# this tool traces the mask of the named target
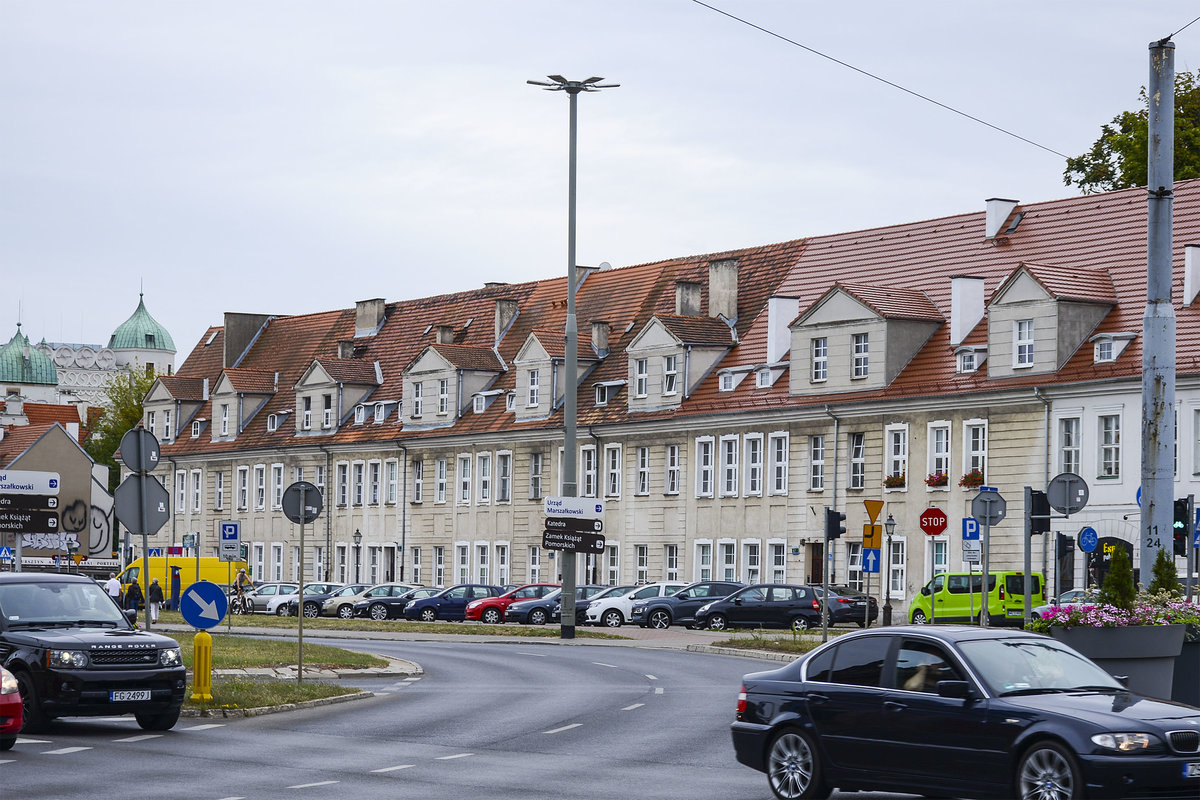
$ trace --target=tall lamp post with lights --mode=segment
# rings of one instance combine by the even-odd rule
[[[892,552],[892,539],[897,524],[890,512],[884,524],[886,536],[886,551],[881,561],[881,566],[886,584],[886,592],[883,610],[883,626],[892,626],[891,581],[890,563]]]
[[[355,550],[355,583],[361,583],[361,549],[362,535],[360,530],[356,529],[352,536]]]
[[[528,80],[528,84],[542,87],[548,91],[563,91],[569,95],[569,176],[568,196],[567,311],[565,326],[565,340],[564,445],[562,491],[564,496],[577,497],[576,451],[577,377],[577,327],[575,305],[576,285],[576,227],[577,95],[582,92],[594,92],[606,88],[615,88],[620,84],[602,84],[603,77],[591,77],[582,81],[568,80],[560,75],[549,75],[549,82]],[[561,566],[562,580],[561,603],[561,639],[573,639],[575,635],[575,613],[576,561],[574,551],[564,550]]]

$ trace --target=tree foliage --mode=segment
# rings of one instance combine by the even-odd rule
[[[1068,185],[1076,184],[1086,194],[1146,185],[1148,169],[1148,93],[1145,86],[1139,92],[1141,110],[1123,112],[1101,127],[1101,134],[1088,151],[1079,156],[1068,159],[1063,181]],[[1200,70],[1193,72],[1178,72],[1175,79],[1174,149],[1174,180],[1200,177]]]
[[[119,482],[119,470],[115,459],[123,435],[143,420],[143,401],[157,376],[142,369],[138,369],[135,364],[133,368],[120,371],[111,376],[106,386],[108,402],[103,415],[90,432],[84,444],[84,449],[95,462],[110,467],[108,491],[113,492]]]
[[[1168,554],[1168,549],[1158,549],[1153,568],[1153,578],[1146,590],[1151,594],[1162,592],[1178,597],[1181,593],[1173,557]]]
[[[1100,603],[1114,606],[1128,611],[1132,609],[1136,593],[1134,584],[1131,560],[1124,547],[1117,546],[1113,551],[1108,571],[1105,575],[1097,598]]]

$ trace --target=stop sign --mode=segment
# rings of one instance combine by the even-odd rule
[[[939,509],[934,507],[929,507],[920,516],[920,526],[923,532],[931,536],[937,535],[941,533],[947,528],[948,522],[947,515]]]

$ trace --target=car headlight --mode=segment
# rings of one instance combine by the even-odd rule
[[[696,616],[699,616],[708,612],[712,604],[706,604],[700,607],[696,612]]]
[[[413,607],[414,607],[417,601],[413,600],[414,601],[409,601],[405,606],[405,612]]]
[[[1121,733],[1109,733],[1093,735],[1090,740],[1100,747],[1119,752],[1141,752],[1155,748],[1160,741],[1153,734],[1142,732],[1123,732]]]
[[[0,695],[15,694],[19,692],[19,684],[14,674],[6,670],[0,670]]]
[[[159,661],[162,666],[171,667],[180,666],[182,663],[181,649],[177,647],[173,648],[167,648],[159,650]]]
[[[73,650],[61,650],[53,649],[48,652],[49,665],[55,667],[73,669],[82,669],[87,668],[89,661],[87,653],[83,651]]]
[[[469,603],[466,607],[468,610],[476,608],[480,605],[482,601],[476,600]]]

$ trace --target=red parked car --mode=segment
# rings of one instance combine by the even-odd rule
[[[21,730],[23,723],[23,714],[22,697],[20,693],[18,681],[13,673],[0,666],[0,751],[5,751],[10,749],[14,746],[17,734]]]
[[[510,604],[518,601],[541,598],[560,587],[556,584],[529,584],[511,590],[497,597],[484,598],[473,601],[466,606],[464,619],[480,621],[487,623],[499,623],[503,621],[506,610]]]

